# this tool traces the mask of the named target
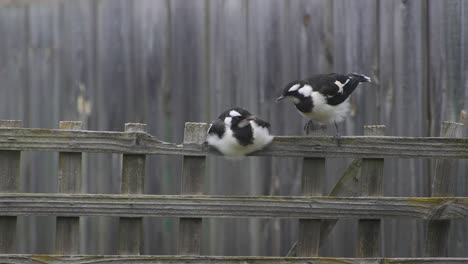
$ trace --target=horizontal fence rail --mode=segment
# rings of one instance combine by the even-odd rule
[[[468,138],[452,138],[430,137],[423,138],[407,137],[375,137],[363,136],[343,137],[340,141],[340,145],[331,137],[279,136],[274,139],[272,144],[263,150],[252,154],[258,156],[322,157],[401,158],[459,158],[464,159],[468,158]],[[202,156],[211,155],[220,155],[215,151],[210,149],[204,144],[177,144],[164,142],[144,132],[118,132],[80,131],[49,129],[0,128],[0,149],[5,150],[40,151],[75,152],[91,152],[137,154],[156,154]]]
[[[253,197],[237,196],[201,196],[176,195],[172,196],[148,195],[131,196],[121,195],[87,194],[0,194],[0,215],[39,215],[84,216],[157,217],[210,217],[221,218],[226,217],[293,218],[326,219],[349,218],[372,219],[390,217],[402,217],[424,219],[443,219],[466,218],[468,214],[468,197],[454,198],[359,197],[353,198],[329,197],[299,197],[257,196]]]
[[[41,264],[48,263],[52,264],[59,263],[82,264],[109,263],[129,263],[133,264],[148,263],[190,264],[255,264],[334,264],[338,263],[349,264],[431,264],[436,263],[457,264],[468,263],[468,258],[335,258],[313,257],[297,257],[292,258],[274,257],[253,257],[207,256],[137,256],[115,255],[109,256],[101,255],[95,256],[91,255],[83,256],[65,256],[43,255],[0,255],[0,262],[5,263],[20,264]]]

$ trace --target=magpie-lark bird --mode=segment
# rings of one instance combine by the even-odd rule
[[[270,125],[269,123],[254,116],[244,108],[236,107],[227,110],[220,115],[211,125],[208,131],[207,140],[208,145],[212,146],[226,156],[242,156],[261,149],[270,143],[273,138],[270,134]]]
[[[299,80],[288,83],[282,92],[281,96],[276,99],[279,101],[288,98],[293,102],[300,114],[309,119],[304,128],[307,135],[314,121],[321,123],[323,126],[334,122],[336,130],[335,138],[340,138],[340,136],[337,123],[342,121],[346,118],[350,111],[350,105],[348,99],[350,95],[360,83],[367,82],[371,82],[370,78],[364,75],[355,73],[344,74],[330,73],[328,74],[318,74],[304,80]]]

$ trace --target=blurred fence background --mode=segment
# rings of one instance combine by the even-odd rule
[[[361,86],[352,96],[353,116],[342,125],[344,135],[361,135],[363,124],[382,124],[387,126],[386,136],[438,136],[442,120],[459,121],[461,110],[468,106],[468,3],[462,0],[439,1],[435,0],[392,1],[366,0],[349,1],[341,0],[89,0],[0,0],[0,119],[22,119],[25,127],[57,128],[60,120],[82,120],[86,129],[123,131],[125,122],[140,122],[148,124],[148,132],[164,141],[182,142],[185,121],[210,122],[223,110],[232,106],[241,106],[271,122],[274,135],[301,135],[304,121],[289,103],[276,104],[275,99],[288,81],[323,72],[360,72],[370,76],[375,83]],[[249,158],[241,160],[226,160],[220,157],[209,157],[204,189],[206,194],[259,195],[300,195],[300,168],[298,158]],[[253,219],[214,219],[204,222],[202,255],[285,255],[297,238],[297,220]],[[385,196],[430,196],[432,163],[427,160],[389,160],[385,165]],[[383,220],[384,256],[421,256],[424,244],[423,221],[407,220]],[[84,154],[84,193],[119,193],[121,157],[116,154]],[[56,192],[57,153],[24,153],[20,190],[27,192]],[[152,156],[148,158],[145,194],[179,194],[181,157]],[[118,226],[115,218],[87,217],[83,223],[85,232],[82,247],[84,254],[114,254]],[[19,228],[22,240],[20,253],[52,253],[54,217],[19,217]],[[144,254],[175,254],[177,225],[173,218],[146,218],[144,222]],[[357,220],[341,220],[320,252],[322,256],[353,256]],[[449,256],[463,256],[468,245],[468,224],[456,219],[451,226]],[[468,196],[467,163],[460,160],[451,191],[456,196]],[[350,163],[350,159],[337,159],[327,164],[326,194]]]

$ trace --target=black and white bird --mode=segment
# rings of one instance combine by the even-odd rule
[[[340,136],[337,123],[342,121],[346,118],[350,111],[350,105],[348,99],[351,94],[361,82],[371,82],[370,78],[364,75],[355,73],[343,74],[331,73],[329,74],[321,74],[315,75],[305,80],[299,80],[288,83],[282,92],[281,96],[277,98],[277,102],[286,98],[291,100],[299,112],[305,117],[309,119],[304,128],[307,134],[309,133],[309,128],[313,125],[313,121],[320,122],[323,126],[334,122],[336,130],[336,138],[340,138]]]
[[[271,142],[273,138],[270,134],[270,125],[269,123],[254,116],[244,108],[236,107],[227,110],[220,115],[217,120],[213,122],[208,131],[207,140],[208,145],[212,146],[226,156],[242,156],[253,152],[262,149]]]

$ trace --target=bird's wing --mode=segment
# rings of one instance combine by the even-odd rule
[[[267,128],[269,129],[271,125],[266,121],[263,120],[256,117],[255,116],[253,120],[258,124],[258,126],[262,127]]]
[[[318,92],[322,94],[328,98],[330,98],[343,95],[344,93],[343,87],[349,82],[350,78],[345,75],[334,73],[326,74],[317,75],[313,76],[305,81],[312,86],[313,90]]]

